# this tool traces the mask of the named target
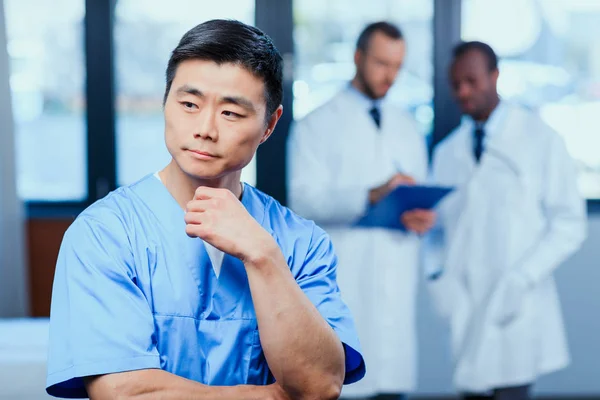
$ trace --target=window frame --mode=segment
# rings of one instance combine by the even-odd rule
[[[116,188],[116,152],[115,141],[116,137],[115,118],[113,31],[116,0],[85,0],[84,33],[85,87],[86,107],[85,111],[86,131],[87,183],[87,197],[81,201],[25,201],[27,217],[74,217],[91,204]]]
[[[95,201],[117,188],[115,72],[114,45],[114,28],[116,0],[85,0],[84,32],[86,76],[86,126],[88,171],[87,176],[87,198],[82,201],[53,202],[49,201],[25,201],[27,217],[74,217]],[[256,176],[257,188],[269,194],[285,205],[287,189],[286,178],[286,141],[293,118],[292,110],[293,60],[294,49],[293,32],[293,0],[255,0],[255,24],[271,36],[284,58],[284,113],[273,136],[265,143],[259,147],[256,158]],[[434,117],[433,128],[430,138],[430,153],[460,121],[460,112],[452,97],[447,78],[447,68],[450,61],[452,46],[460,40],[461,22],[461,0],[434,0],[433,33],[434,40],[433,59]],[[600,199],[589,199],[587,203],[589,213],[600,213]]]

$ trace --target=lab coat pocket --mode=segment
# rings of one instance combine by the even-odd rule
[[[505,327],[513,323],[521,317],[525,312],[526,303],[531,294],[531,290],[527,288],[524,282],[519,279],[517,274],[513,272],[508,274],[499,282],[491,299],[490,310],[492,318],[495,324],[501,327]]]

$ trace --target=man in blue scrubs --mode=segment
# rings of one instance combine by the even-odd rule
[[[185,34],[169,60],[164,105],[166,145],[173,159],[166,168],[131,185],[116,190],[84,211],[65,234],[57,263],[52,300],[47,387],[48,394],[61,397],[195,399],[337,399],[343,384],[361,380],[365,370],[351,314],[341,299],[336,280],[336,258],[328,236],[312,222],[300,218],[268,196],[240,182],[241,169],[250,162],[259,144],[268,139],[282,114],[282,58],[270,39],[258,29],[233,21],[215,20],[199,25]]]

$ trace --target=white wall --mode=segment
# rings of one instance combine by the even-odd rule
[[[600,227],[600,214],[591,214],[589,221],[589,236],[581,250],[556,271],[556,277],[562,303],[571,352],[572,362],[570,367],[562,371],[543,377],[536,386],[536,392],[543,394],[553,394],[581,396],[592,395],[600,396]],[[434,313],[422,284],[418,306],[418,318],[420,341],[420,371],[419,393],[430,394],[453,393],[451,382],[451,363],[447,343],[448,338],[447,329]]]
[[[6,31],[3,0],[0,0],[0,317],[10,317],[23,316],[27,314],[26,273],[23,244],[24,233],[23,204],[17,199],[16,183],[14,133],[10,98],[8,60],[6,41]]]

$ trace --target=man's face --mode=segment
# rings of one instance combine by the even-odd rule
[[[250,162],[259,144],[265,141],[272,132],[282,112],[282,106],[269,118],[265,120],[266,106],[263,81],[240,66],[233,64],[225,64],[219,65],[211,61],[195,60],[188,60],[181,63],[178,67],[165,104],[165,137],[167,147],[171,155],[183,172],[196,179],[212,179],[219,178],[241,169]]]
[[[357,76],[361,80],[367,95],[372,98],[376,99],[384,97],[393,84],[402,65],[405,57],[405,41],[391,38],[380,32],[375,32],[371,37],[366,51],[357,50],[355,54],[355,61],[357,72]]]
[[[450,77],[453,93],[459,104],[463,112],[473,117],[474,119],[479,120],[489,115],[493,108],[498,95],[496,88],[498,73],[498,69],[490,70],[488,62],[484,54],[476,50],[471,50],[462,55],[453,62],[450,71]]]

